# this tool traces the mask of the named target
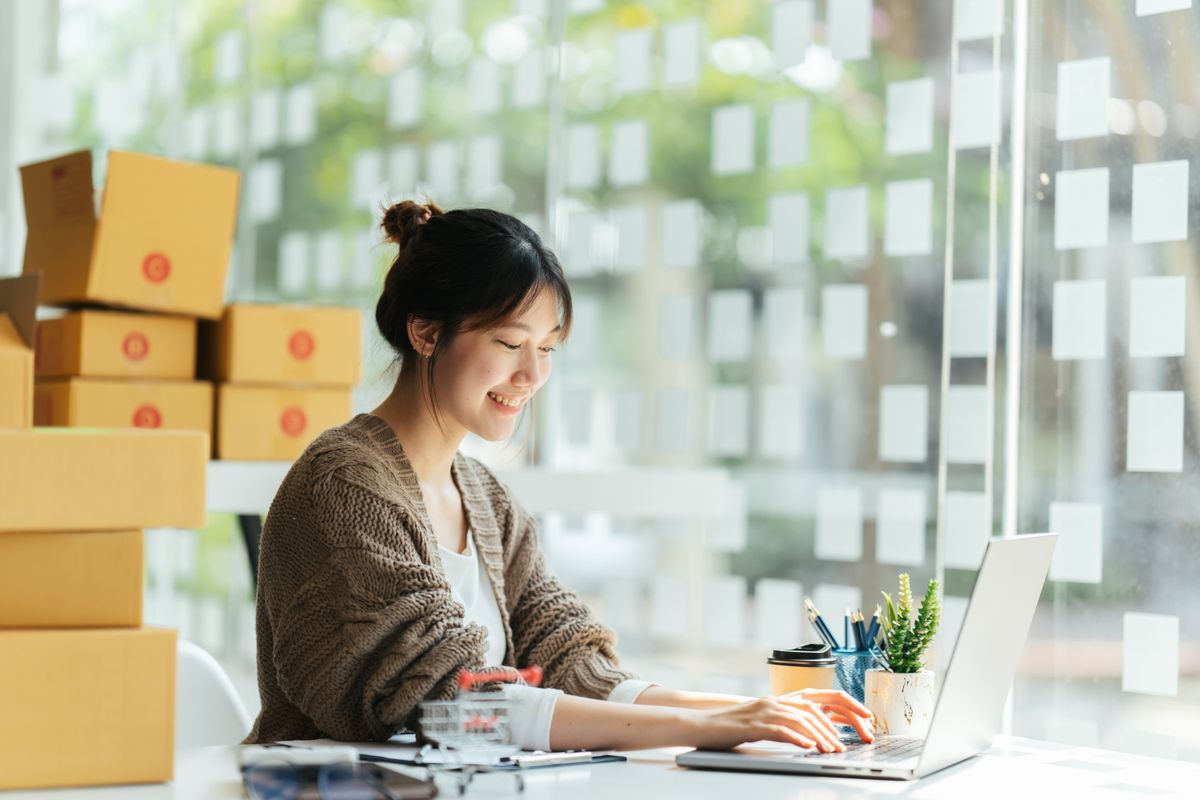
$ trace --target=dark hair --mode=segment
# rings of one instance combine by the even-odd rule
[[[490,209],[463,209],[444,212],[434,204],[403,201],[385,209],[381,224],[388,240],[398,246],[398,253],[388,271],[375,313],[378,328],[401,360],[401,375],[412,374],[422,360],[428,377],[432,378],[434,364],[459,332],[491,328],[531,307],[544,287],[557,294],[562,338],[566,337],[572,321],[571,295],[559,260],[532,229],[514,217]],[[437,324],[438,334],[434,350],[428,359],[418,359],[407,332],[410,318]],[[429,379],[430,400],[436,412],[433,382]]]

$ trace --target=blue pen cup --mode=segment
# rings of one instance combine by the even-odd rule
[[[865,672],[873,667],[875,658],[871,651],[839,649],[832,652],[836,660],[835,667],[835,672],[839,688],[860,702],[864,701],[865,689]]]

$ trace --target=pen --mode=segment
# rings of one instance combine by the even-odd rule
[[[881,607],[877,605],[867,632],[867,644],[868,648],[872,647],[875,643],[879,631],[880,625]]]
[[[855,628],[859,651],[868,649],[869,645],[865,623],[864,616],[860,609],[855,614]]]
[[[844,639],[846,644],[846,648],[850,649],[851,633],[851,614],[849,608],[847,607],[845,612],[844,625]]]
[[[810,598],[805,598],[805,607],[808,617],[822,639],[834,649],[838,649],[837,641],[821,616],[818,610],[812,602]]]

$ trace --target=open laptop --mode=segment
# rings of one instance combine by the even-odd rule
[[[927,736],[923,739],[881,736],[874,743],[848,742],[846,752],[833,754],[764,749],[757,751],[753,745],[729,751],[696,750],[677,756],[676,764],[692,768],[910,780],[936,772],[987,750],[999,728],[1000,717],[1047,573],[1057,534],[1040,534],[990,540],[979,570],[949,666],[945,672]]]

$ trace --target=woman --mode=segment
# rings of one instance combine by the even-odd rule
[[[289,471],[270,509],[262,536],[257,604],[258,670],[262,709],[247,742],[329,737],[342,740],[382,740],[416,725],[420,701],[453,697],[459,671],[537,665],[544,669],[544,688],[506,684],[514,741],[529,749],[634,749],[667,746],[723,748],[764,738],[832,752],[843,750],[833,723],[852,724],[868,742],[874,735],[867,709],[841,692],[805,691],[782,698],[755,698],[676,691],[638,680],[618,667],[613,634],[547,571],[539,549],[536,523],[485,466],[456,452],[468,431],[490,441],[509,436],[522,409],[550,376],[552,353],[571,325],[571,298],[558,260],[533,231],[511,216],[488,210],[441,211],[437,206],[403,202],[387,209],[381,226],[399,249],[376,308],[377,325],[402,362],[395,389],[379,407],[319,436]]]

